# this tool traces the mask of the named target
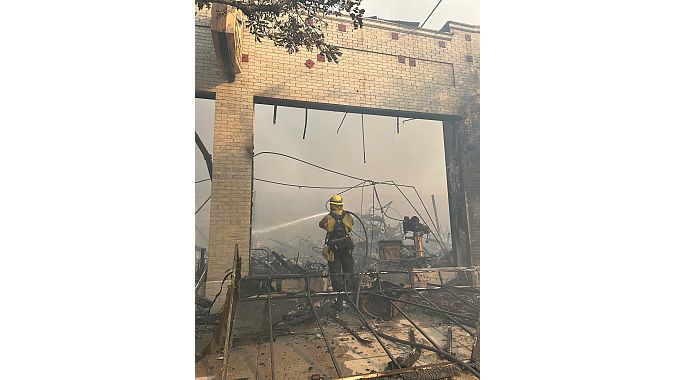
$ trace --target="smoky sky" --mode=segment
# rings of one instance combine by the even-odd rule
[[[375,16],[384,19],[422,22],[427,17],[438,2],[438,0],[362,0],[362,6],[365,10],[365,16]],[[476,25],[480,24],[479,0],[458,0],[448,1],[441,2],[425,25],[426,29],[438,30],[449,20]]]
[[[273,106],[256,105],[254,119],[254,152],[272,151],[286,154],[330,169],[357,177],[379,181],[392,180],[399,184],[413,185],[417,188],[432,218],[434,214],[431,197],[434,193],[442,236],[448,229],[448,208],[442,127],[439,121],[400,119],[399,133],[396,132],[396,118],[370,115],[364,115],[364,142],[366,157],[365,164],[362,140],[362,114],[347,114],[338,134],[337,130],[345,113],[314,110],[308,110],[306,137],[302,139],[306,110],[297,108],[278,107],[277,123],[273,125]],[[325,211],[326,200],[341,190],[304,189],[254,181],[254,202],[253,229],[263,229],[286,223]],[[254,160],[254,178],[299,185],[349,187],[361,182],[282,157],[270,155],[259,155]],[[324,236],[317,224],[321,216],[263,234],[254,234],[254,245],[257,238],[263,244],[269,238],[286,241],[298,236],[319,240]],[[396,218],[415,215],[415,211],[395,187],[380,185],[376,187],[382,205],[392,202],[388,215]],[[197,99],[196,104],[196,127],[208,149],[212,150],[214,101]],[[346,209],[363,214],[374,204],[374,191],[369,187],[364,189],[356,188],[343,194]],[[205,238],[208,233],[208,205],[196,217],[196,237],[198,244],[206,244]],[[430,220],[415,192],[409,189],[401,189],[418,210],[419,216],[429,224]],[[210,182],[196,184],[195,208],[199,207],[210,193]],[[208,177],[201,153],[196,149],[196,180]],[[388,224],[394,226],[399,222],[388,220]]]

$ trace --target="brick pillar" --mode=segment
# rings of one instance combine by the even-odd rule
[[[250,246],[253,162],[252,158],[253,144],[253,121],[254,113],[253,96],[247,91],[224,85],[216,93],[213,158],[213,171],[208,260],[208,271],[206,296],[212,298],[219,291],[221,282],[226,271],[233,266],[235,244],[239,244],[239,253],[242,260],[242,275],[248,274]],[[213,309],[215,309],[223,303],[217,302]]]
[[[443,131],[445,158],[446,162],[447,185],[452,243],[452,250],[456,264],[459,266],[471,266],[470,248],[466,194],[464,186],[461,133],[461,121],[458,119],[447,119],[443,121]]]

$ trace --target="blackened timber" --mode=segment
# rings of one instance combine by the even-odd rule
[[[449,206],[452,246],[454,255],[451,259],[459,266],[471,266],[469,232],[466,195],[464,185],[462,151],[461,147],[462,133],[460,120],[443,120],[443,129],[444,147],[446,164],[447,186]]]
[[[203,99],[214,100],[216,99],[216,93],[207,91],[196,90],[195,94],[195,98]]]

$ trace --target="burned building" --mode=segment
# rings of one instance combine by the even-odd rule
[[[197,285],[202,319],[218,324],[208,346],[199,349],[203,363],[212,363],[225,378],[309,378],[313,376],[346,378],[371,373],[370,378],[407,373],[406,367],[438,374],[428,378],[463,376],[477,370],[469,362],[478,334],[479,191],[479,27],[450,22],[440,31],[417,28],[404,23],[365,18],[363,29],[352,30],[350,18],[328,17],[327,38],[344,52],[339,64],[328,63],[316,53],[304,52],[291,55],[266,41],[259,43],[242,29],[241,17],[230,11],[227,16],[212,17],[211,10],[196,11],[196,97],[215,100],[215,108],[208,246],[195,248],[205,259],[198,264],[202,269]],[[376,218],[386,206],[364,213],[364,235],[381,222],[382,236],[362,245],[363,255],[354,254],[359,266],[359,289],[351,313],[327,314],[324,300],[333,296],[320,255],[311,249],[317,244],[300,240],[276,242],[277,246],[289,245],[300,254],[296,257],[252,244],[254,156],[260,153],[254,145],[254,107],[259,103],[279,107],[331,111],[396,118],[397,124],[409,119],[436,120],[442,124],[446,175],[451,240],[446,242],[435,225],[431,212],[421,208],[416,216],[429,221],[421,226],[407,224],[396,230]],[[431,234],[438,243],[438,252],[426,253],[420,236]],[[413,243],[412,255],[402,248]],[[222,360],[218,361],[220,349],[225,347]],[[297,363],[315,363],[302,368]]]

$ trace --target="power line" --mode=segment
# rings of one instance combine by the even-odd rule
[[[435,7],[433,9],[427,17],[420,26],[420,28],[422,28],[432,15],[443,0],[439,0]]]
[[[413,28],[407,31],[401,32],[402,35],[410,34],[420,29],[422,29],[423,26],[432,15],[435,11],[442,0],[440,0],[421,25]],[[379,47],[388,42],[390,42],[390,40],[386,40],[379,44],[374,45],[370,48],[373,49]]]

